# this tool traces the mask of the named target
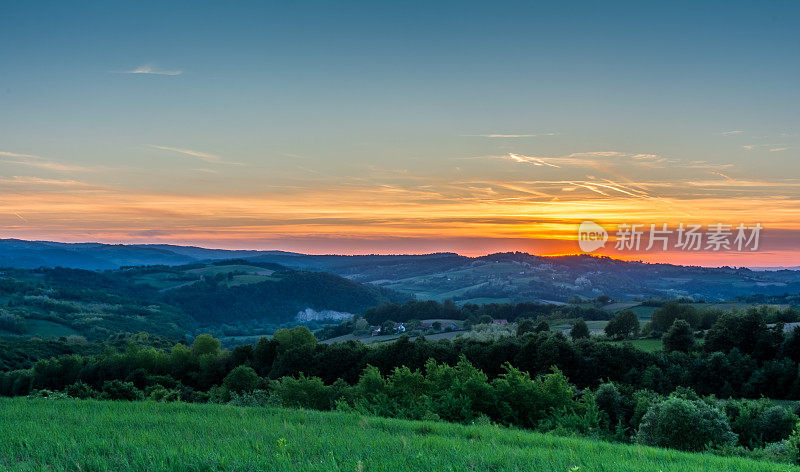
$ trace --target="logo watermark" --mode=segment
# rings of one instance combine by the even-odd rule
[[[759,223],[748,225],[742,223],[735,225],[719,223],[707,225],[681,223],[676,227],[669,227],[666,223],[645,225],[624,223],[618,224],[614,238],[614,249],[624,251],[646,251],[657,250],[666,251],[672,249],[683,251],[757,251],[763,226]],[[585,221],[580,224],[578,231],[578,241],[581,251],[589,253],[605,247],[610,236],[604,227],[592,221]]]
[[[592,252],[604,246],[608,240],[608,233],[603,227],[592,221],[583,221],[579,227],[579,235],[578,240],[580,248],[583,252]]]

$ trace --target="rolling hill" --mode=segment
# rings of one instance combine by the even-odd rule
[[[36,336],[44,338],[78,336],[91,340],[104,339],[113,333],[146,332],[174,339],[180,339],[199,330],[211,331],[222,335],[245,334],[251,335],[268,334],[279,325],[292,322],[300,311],[333,313],[361,313],[368,308],[389,301],[405,301],[409,297],[389,289],[363,284],[328,273],[296,270],[271,263],[252,263],[240,260],[174,266],[160,265],[100,271],[58,268],[50,269],[4,269],[0,275],[0,336]]]
[[[234,251],[170,245],[108,245],[95,243],[73,244],[11,240],[0,240],[0,266],[17,268],[62,267],[96,270],[115,270],[122,267],[147,265],[176,266],[234,259],[244,260],[246,264],[276,264],[299,271],[327,272],[361,283],[388,289],[421,299],[443,300],[449,298],[461,303],[478,303],[534,301],[563,303],[575,297],[593,298],[604,293],[618,300],[688,297],[708,301],[722,301],[755,295],[771,296],[800,293],[800,270],[752,270],[745,268],[712,268],[624,261],[586,255],[547,257],[521,253],[501,253],[478,257],[468,257],[450,253],[419,255],[308,255],[278,251]]]

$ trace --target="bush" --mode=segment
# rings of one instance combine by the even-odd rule
[[[728,417],[733,432],[737,434],[741,445],[750,448],[764,447],[768,443],[774,443],[788,438],[791,434],[798,417],[785,408],[775,405],[768,400],[762,399],[757,401],[747,400],[728,401],[725,406],[725,411]]]
[[[249,407],[257,407],[278,406],[282,405],[280,399],[265,390],[255,390],[250,393],[231,393],[231,400],[227,403],[234,406]]]
[[[169,389],[161,385],[156,385],[150,389],[148,399],[152,401],[163,402],[175,402],[181,400],[181,391],[177,389]]]
[[[119,380],[113,380],[109,381],[105,381],[103,385],[101,397],[102,399],[134,401],[142,398],[142,392],[136,388],[132,382],[123,382]]]
[[[89,385],[81,381],[77,381],[66,388],[65,392],[69,397],[81,399],[85,399],[94,398],[97,394]]]
[[[317,377],[310,377],[300,374],[299,378],[287,377],[283,377],[276,386],[276,395],[280,398],[282,406],[307,408],[319,410],[328,410],[332,409],[335,403],[334,393],[332,387],[324,385],[321,379]]]
[[[736,444],[737,438],[732,431],[727,419],[720,410],[700,400],[692,400],[672,396],[652,406],[643,417],[636,438],[637,442],[646,445],[664,447],[687,451],[701,451],[708,447],[732,446]]]

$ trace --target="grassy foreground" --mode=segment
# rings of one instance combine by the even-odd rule
[[[1,398],[0,403],[0,471],[318,471],[528,471],[635,472],[708,471],[755,472],[798,471],[792,466],[702,454],[690,454],[658,449],[552,436],[488,426],[463,426],[437,422],[412,422],[346,414],[277,409],[246,408],[218,405],[177,404],[146,402],[115,402]]]

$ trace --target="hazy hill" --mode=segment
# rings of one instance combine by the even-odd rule
[[[712,268],[631,262],[585,255],[546,257],[517,252],[493,254],[474,258],[445,253],[417,256],[307,256],[259,255],[254,260],[278,262],[299,268],[329,271],[359,282],[374,284],[425,299],[443,300],[448,298],[463,303],[542,301],[566,302],[575,296],[591,299],[605,293],[617,299],[690,297],[711,301],[720,301],[757,294],[776,295],[800,293],[800,272],[791,270],[757,271],[744,268]]]
[[[297,270],[327,272],[358,282],[389,289],[422,299],[444,300],[449,298],[462,303],[541,301],[565,302],[575,296],[591,299],[604,293],[617,299],[690,297],[712,301],[757,295],[800,294],[800,270],[753,270],[741,268],[710,268],[629,262],[585,255],[545,257],[522,253],[503,253],[471,258],[452,253],[420,255],[308,255],[278,251],[238,251],[169,245],[109,245],[94,243],[73,244],[11,240],[0,240],[0,267],[32,268],[57,266],[93,270],[116,269],[123,266],[157,265],[172,266],[237,258],[256,264],[273,263]]]
[[[0,243],[0,267],[28,268],[51,267],[58,267],[95,270],[115,269],[124,266],[159,265],[179,265],[202,261],[254,257],[261,255],[271,255],[292,254],[279,251],[243,251],[210,249],[188,246],[162,245],[113,245],[97,243],[65,243],[41,241],[27,241],[15,239],[2,239]]]

